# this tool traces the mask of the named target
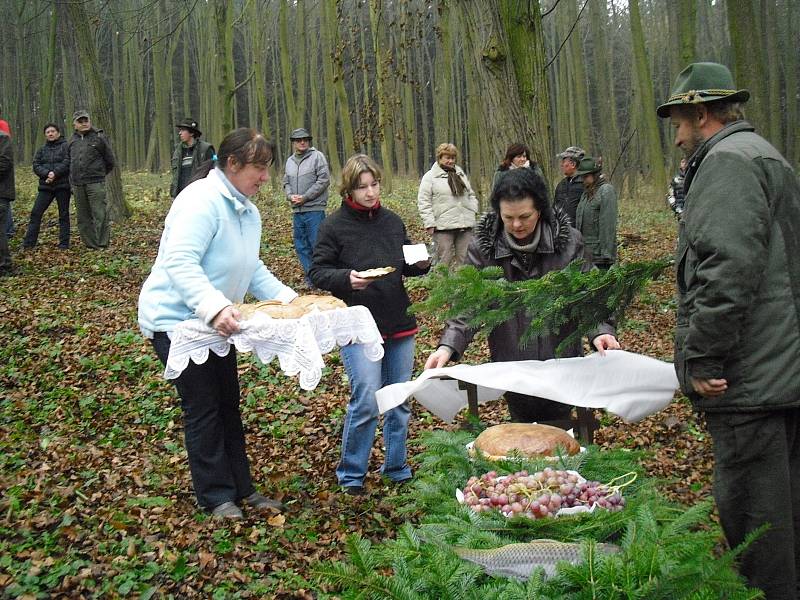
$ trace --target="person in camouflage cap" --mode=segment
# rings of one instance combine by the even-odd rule
[[[581,178],[576,172],[579,164],[585,154],[584,150],[576,146],[571,146],[555,156],[560,159],[560,167],[564,178],[557,184],[554,194],[554,205],[559,206],[567,213],[573,226],[575,225],[577,207],[584,190]]]
[[[800,183],[789,162],[744,119],[742,107],[750,92],[735,87],[730,71],[723,64],[693,63],[681,72],[667,101],[656,109],[659,116],[670,119],[677,145],[689,160],[684,182],[684,210],[680,219],[676,266],[678,301],[674,364],[682,389],[698,412],[704,413],[714,452],[714,493],[724,533],[731,548],[740,545],[752,531],[767,527],[741,555],[740,570],[750,585],[763,590],[767,599],[798,598],[800,565],[800,353]]]

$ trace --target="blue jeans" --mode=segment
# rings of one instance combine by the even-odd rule
[[[415,343],[413,335],[395,340],[387,339],[384,345],[384,356],[381,361],[373,362],[365,356],[362,344],[347,345],[341,349],[341,356],[350,382],[351,394],[343,429],[342,456],[336,471],[338,481],[341,486],[362,486],[368,469],[369,456],[373,445],[379,415],[375,392],[385,385],[408,381],[412,373]],[[406,440],[411,410],[407,402],[383,414],[383,434],[385,449],[385,457],[381,472],[392,481],[402,481],[411,478],[411,470],[406,461]]]
[[[308,273],[312,263],[313,252],[316,241],[319,228],[325,217],[325,210],[318,210],[320,211],[298,212],[293,214],[293,229],[294,245],[304,273],[306,282],[309,286],[313,285],[308,277]]]

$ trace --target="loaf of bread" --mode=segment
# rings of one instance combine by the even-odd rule
[[[333,296],[325,295],[315,295],[311,294],[296,297],[291,303],[292,306],[299,306],[303,308],[308,312],[315,310],[323,311],[341,308],[346,308],[347,305],[341,300]]]
[[[475,440],[474,447],[491,460],[497,460],[507,456],[514,451],[518,452],[521,456],[532,458],[555,455],[557,446],[561,446],[568,455],[577,454],[580,450],[580,444],[565,431],[559,428],[540,424],[508,423],[487,428]]]
[[[261,312],[275,319],[293,319],[300,318],[307,311],[302,307],[289,304],[284,304],[279,301],[273,300],[267,300],[249,304],[234,304],[241,314],[242,319],[246,320],[252,318],[256,312]]]

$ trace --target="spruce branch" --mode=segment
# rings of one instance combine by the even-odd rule
[[[452,273],[441,265],[419,285],[429,290],[427,299],[412,306],[411,312],[435,314],[442,319],[461,318],[471,327],[487,332],[512,318],[522,309],[531,322],[520,341],[520,346],[524,346],[534,338],[555,335],[562,338],[557,349],[558,354],[596,329],[602,323],[615,318],[618,323],[623,318],[625,309],[644,288],[652,280],[673,264],[673,260],[665,258],[653,261],[634,262],[615,265],[607,270],[594,269],[584,272],[580,261],[575,261],[562,270],[549,272],[542,277],[523,281],[507,281],[500,267],[490,267],[480,270],[468,264]]]

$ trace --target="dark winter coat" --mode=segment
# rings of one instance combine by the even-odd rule
[[[197,139],[194,144],[194,149],[192,155],[191,175],[193,175],[202,163],[212,160],[215,153],[215,149],[210,143]],[[172,179],[170,189],[171,198],[175,198],[182,189],[179,189],[181,168],[183,156],[183,152],[186,147],[182,142],[176,147],[171,160],[171,167]],[[188,183],[188,179],[184,185]]]
[[[92,128],[85,134],[74,133],[69,142],[70,172],[70,180],[73,185],[81,185],[100,182],[104,181],[105,177],[115,166],[115,159],[109,141],[102,131]]]
[[[675,337],[675,368],[683,390],[701,411],[745,411],[774,410],[800,406],[800,182],[788,162],[744,120],[728,125],[704,142],[691,157],[683,186],[686,192],[684,214],[680,221],[676,268],[678,295],[677,327]],[[706,399],[693,392],[690,378],[725,378],[729,386],[723,395]]]
[[[557,185],[554,194],[554,205],[562,208],[569,216],[571,225],[575,227],[576,219],[576,210],[584,191],[584,187],[580,176],[575,176],[571,177],[564,177]]]
[[[593,269],[591,257],[584,245],[580,233],[569,225],[568,215],[556,207],[551,221],[540,220],[541,233],[538,245],[534,253],[516,253],[509,248],[504,236],[502,223],[494,212],[487,213],[475,228],[475,235],[468,249],[467,263],[481,269],[491,266],[500,266],[507,281],[522,281],[541,277],[549,272],[562,269],[574,260],[583,259],[583,271]],[[547,360],[555,357],[556,346],[572,332],[566,329],[559,334],[534,338],[522,349],[519,344],[532,319],[521,309],[513,318],[494,328],[488,338],[491,359],[495,362],[527,360]],[[469,327],[464,319],[458,318],[448,321],[439,343],[454,350],[453,359],[459,358],[478,331]],[[572,357],[583,355],[580,342],[565,349],[561,356]],[[612,335],[616,332],[611,324],[604,323],[590,337],[607,333]]]
[[[398,215],[383,207],[370,212],[358,211],[343,203],[341,207],[322,222],[318,234],[309,276],[315,286],[330,291],[349,306],[364,305],[370,310],[382,335],[387,336],[415,329],[417,325],[415,317],[407,312],[410,302],[403,283],[403,276],[418,276],[428,271],[405,263],[402,246],[412,243],[408,240],[405,226]],[[363,290],[353,290],[350,283],[350,272],[379,267],[394,267],[395,271],[384,277],[374,281]]]
[[[33,171],[39,178],[38,190],[43,191],[52,191],[66,189],[70,187],[69,179],[70,163],[68,143],[62,136],[56,140],[47,142],[37,150],[33,160]],[[56,176],[52,183],[46,183],[47,176],[52,171]]]
[[[15,185],[14,164],[13,149],[10,137],[0,130],[0,199],[11,200],[15,200]]]

